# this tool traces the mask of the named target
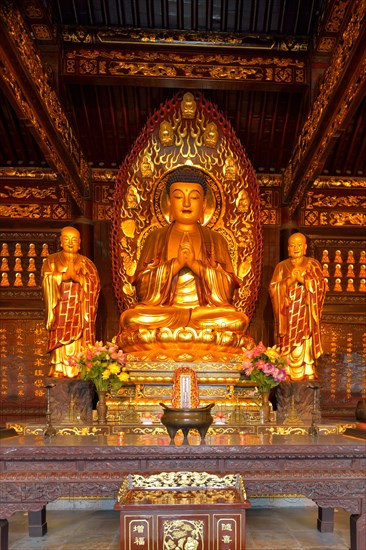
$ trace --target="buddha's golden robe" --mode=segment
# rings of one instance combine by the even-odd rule
[[[287,371],[292,380],[300,380],[306,377],[315,377],[315,361],[322,353],[322,348],[320,334],[320,323],[325,293],[325,282],[320,264],[316,260],[304,256],[301,264],[296,267],[303,269],[304,284],[295,283],[294,285],[289,285],[289,280],[295,266],[288,258],[277,265],[270,284],[270,293],[277,325],[279,347],[282,355],[288,357],[290,362]]]
[[[194,251],[199,264],[198,273],[193,273],[187,266],[174,275],[173,268],[175,258],[168,258],[169,241],[175,223],[151,233],[145,242],[132,284],[136,286],[137,303],[135,307],[124,312],[121,317],[120,332],[142,328],[152,329],[166,327],[173,329],[179,327],[192,327],[196,329],[204,329],[245,331],[248,324],[248,317],[232,305],[234,290],[240,286],[240,280],[235,274],[225,239],[222,235],[198,224],[200,239],[200,249]]]

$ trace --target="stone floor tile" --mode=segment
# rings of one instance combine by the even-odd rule
[[[349,546],[349,515],[342,510],[335,512],[335,528],[334,533],[321,533],[316,530],[317,507],[292,507],[290,508],[253,508],[247,511],[247,550],[347,550]],[[119,550],[119,512],[112,510],[53,510],[47,512],[48,533],[43,537],[28,537],[28,521],[27,514],[21,513],[14,514],[9,521],[9,550]]]

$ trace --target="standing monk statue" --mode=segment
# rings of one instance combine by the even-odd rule
[[[325,294],[325,282],[321,266],[318,261],[305,255],[307,247],[305,234],[295,233],[290,236],[288,242],[288,250],[289,258],[281,262],[276,267],[270,285],[270,291],[276,323],[277,335],[277,341],[281,354],[289,359],[287,374],[291,380],[316,379],[315,360],[322,354],[320,322]]]
[[[198,342],[205,343],[206,349],[210,342],[225,346],[227,338],[233,347],[240,346],[240,341],[248,326],[248,318],[245,313],[236,309],[233,304],[234,291],[240,286],[240,280],[234,271],[226,241],[222,235],[202,225],[206,201],[205,197],[207,185],[204,175],[198,168],[183,166],[170,173],[167,179],[166,188],[168,199],[170,224],[151,233],[147,238],[142,249],[135,275],[132,283],[136,289],[137,302],[135,306],[122,313],[118,338],[119,345],[126,351],[138,348],[139,344],[143,346],[157,340],[161,345],[167,342],[182,344],[186,338],[192,352]]]
[[[72,378],[78,376],[78,369],[68,365],[68,358],[79,352],[83,346],[95,343],[95,323],[100,285],[99,277],[94,263],[86,257],[78,253],[80,246],[80,234],[78,230],[72,227],[64,227],[61,232],[61,243],[62,251],[50,255],[45,259],[42,269],[42,284],[46,314],[46,327],[49,332],[48,349],[50,356],[50,369],[49,376]]]

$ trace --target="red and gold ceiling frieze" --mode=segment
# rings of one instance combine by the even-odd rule
[[[364,226],[366,221],[366,193],[361,189],[360,191],[347,189],[326,189],[322,188],[321,190],[310,190],[305,195],[303,207],[300,214],[300,224],[306,226],[326,226],[335,227],[339,226],[360,227]]]
[[[319,21],[313,41],[314,47],[314,52],[321,54],[330,54],[337,42],[339,32],[340,32],[345,21],[345,15],[348,8],[350,6],[351,0],[336,0],[332,2],[326,2],[324,6],[324,11]]]
[[[42,220],[40,219],[49,220],[47,219],[56,220],[66,220],[71,219],[71,210],[69,205],[58,204],[56,203],[52,204],[38,203],[20,203],[22,204],[6,203],[0,203],[0,218],[17,219],[33,219]]]
[[[366,178],[352,178],[321,176],[314,180],[312,184],[312,188],[342,188],[346,189],[353,188],[366,188]]]
[[[168,78],[208,79],[217,81],[234,80],[262,83],[302,85],[306,84],[307,78],[306,63],[303,59],[277,56],[271,57],[244,57],[240,55],[207,52],[193,53],[170,53],[163,51],[156,51],[107,50],[94,47],[89,49],[83,48],[66,51],[63,60],[63,74],[69,76],[88,77],[126,77],[163,79]]]
[[[282,185],[282,175],[280,174],[264,174],[258,175],[257,173],[257,179],[260,186],[261,187],[281,187]]]
[[[0,180],[4,179],[7,180],[30,180],[34,181],[38,180],[53,181],[57,181],[57,174],[53,171],[49,169],[38,168],[14,167],[0,167]]]
[[[319,87],[319,92],[314,102],[309,115],[304,125],[291,159],[284,173],[284,186],[285,198],[289,203],[290,213],[294,212],[300,204],[305,191],[310,184],[319,174],[324,156],[332,141],[341,130],[354,107],[362,100],[364,85],[366,78],[366,59],[363,53],[362,41],[365,34],[365,27],[363,23],[366,13],[366,0],[352,4],[352,12],[348,23],[336,48],[329,65],[322,77]],[[340,91],[335,103],[334,99],[336,90]],[[324,124],[325,116],[329,116],[329,123]],[[351,75],[345,73],[352,69]]]
[[[0,76],[5,84],[9,99],[14,106],[29,123],[47,159],[57,171],[79,208],[83,210],[83,196],[89,192],[89,167],[85,159],[55,90],[50,81],[50,77],[32,41],[19,11],[11,1],[6,1],[0,5],[0,23],[2,30],[2,39],[0,43],[0,50],[2,54],[2,63],[0,67]],[[18,57],[22,61],[20,66],[17,62]]]
[[[33,219],[41,219],[62,220],[71,219],[71,207],[64,185],[60,185],[57,181],[56,174],[48,170],[20,168],[2,168],[0,171],[0,217],[9,219],[13,218],[20,219],[24,218]]]
[[[363,227],[366,222],[366,193],[361,189],[358,191],[354,189],[345,189],[321,188],[321,189],[308,191],[305,195],[304,204],[300,212],[300,224],[305,226],[354,227]]]
[[[198,46],[243,49],[276,51],[295,52],[306,52],[308,48],[308,38],[291,36],[277,37],[266,35],[241,34],[229,33],[182,31],[171,31],[161,30],[157,31],[141,30],[129,30],[118,28],[107,28],[102,30],[92,30],[88,28],[80,27],[64,26],[63,31],[63,39],[65,43],[82,44],[124,45],[173,45],[182,48],[194,47]]]

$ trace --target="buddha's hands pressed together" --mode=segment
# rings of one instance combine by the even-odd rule
[[[177,258],[179,269],[186,266],[190,268],[193,272],[197,267],[197,265],[194,247],[191,239],[189,233],[184,233],[179,246]]]

